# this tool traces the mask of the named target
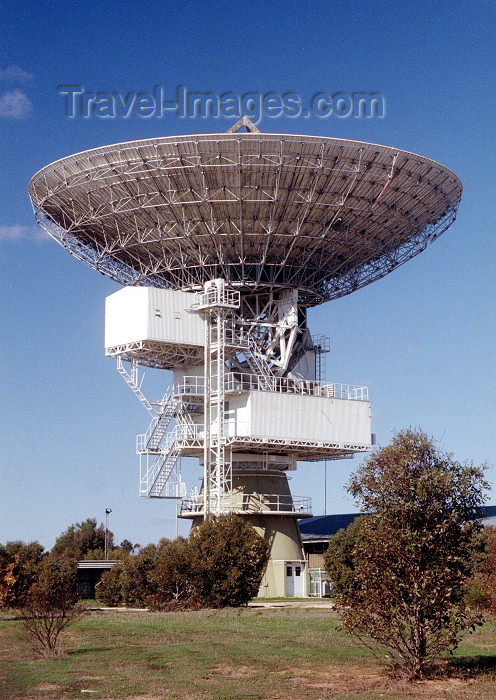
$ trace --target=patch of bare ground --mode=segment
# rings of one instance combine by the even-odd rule
[[[300,663],[275,672],[290,681],[292,689],[289,696],[283,689],[271,696],[271,700],[293,700],[297,697],[302,700],[308,698],[330,698],[334,700],[366,695],[376,698],[385,697],[406,699],[439,700],[493,700],[496,696],[496,684],[488,679],[487,688],[482,688],[480,683],[474,678],[465,678],[449,677],[410,682],[404,679],[394,677],[383,670],[368,666],[341,666],[334,664],[327,667],[320,667],[307,663]]]
[[[228,665],[224,664],[219,664],[212,668],[212,672],[220,675],[225,678],[245,678],[250,677],[257,674],[257,669],[245,665],[233,666]]]

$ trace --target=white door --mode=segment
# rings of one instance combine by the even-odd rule
[[[293,565],[286,565],[286,597],[294,597],[294,584]]]
[[[303,587],[304,569],[301,564],[286,564],[286,597],[303,597]]]

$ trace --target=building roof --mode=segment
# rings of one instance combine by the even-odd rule
[[[341,529],[348,527],[356,518],[363,515],[363,513],[358,513],[325,515],[299,521],[299,526],[300,532],[303,542],[320,541],[327,541]],[[481,517],[481,522],[486,526],[496,526],[496,505],[494,506],[486,506],[482,508]]]
[[[350,514],[338,514],[319,516],[303,521],[299,521],[299,526],[300,532],[303,542],[312,541],[318,541],[327,540],[341,529],[348,527],[355,519],[364,514],[360,513],[354,513]]]
[[[118,564],[122,563],[122,560],[83,560],[77,562],[77,569],[110,569],[114,566]]]
[[[484,526],[489,526],[496,527],[496,516],[492,516],[494,517],[489,517],[482,519]]]
[[[486,526],[496,526],[496,506],[486,506],[483,508],[484,514],[481,518],[482,523]]]

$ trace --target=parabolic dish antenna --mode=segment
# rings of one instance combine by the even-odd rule
[[[66,157],[43,168],[30,180],[29,191],[39,224],[68,251],[102,273],[124,284],[177,289],[200,289],[206,281],[220,277],[243,292],[298,288],[301,303],[312,306],[347,294],[382,277],[423,250],[452,224],[463,188],[459,179],[448,169],[431,160],[393,148],[333,138],[238,132],[234,133],[156,138],[102,147]]]
[[[307,325],[307,308],[347,294],[380,278],[419,253],[453,223],[463,187],[452,171],[430,160],[398,149],[333,138],[261,134],[245,117],[226,134],[168,137],[136,141],[89,150],[60,160],[38,171],[28,188],[39,224],[73,255],[126,287],[107,297],[105,342],[106,354],[117,359],[118,370],[151,415],[151,424],[136,442],[141,466],[140,494],[148,498],[180,498],[179,516],[197,523],[209,515],[234,512],[248,519],[271,543],[271,557],[259,594],[274,596],[306,596],[312,581],[296,521],[311,516],[310,499],[291,495],[287,475],[298,462],[343,459],[370,450],[373,441],[367,387],[324,381],[322,356],[329,348],[327,337],[313,338]],[[173,370],[173,386],[154,404],[145,397],[137,374],[142,365]],[[198,458],[203,466],[203,486],[187,495],[180,468],[182,456]],[[236,131],[246,125],[248,133]]]

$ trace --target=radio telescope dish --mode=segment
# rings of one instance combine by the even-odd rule
[[[461,182],[450,170],[426,158],[393,148],[333,138],[266,134],[250,132],[156,138],[98,148],[61,159],[37,172],[28,188],[39,224],[73,255],[122,284],[178,289],[200,289],[210,279],[221,278],[243,292],[298,288],[300,302],[309,307],[349,293],[380,278],[413,257],[446,230],[454,220],[462,191]]]
[[[151,416],[150,426],[136,441],[140,462],[140,494],[148,498],[180,498],[179,514],[196,524],[209,515],[233,512],[248,519],[271,543],[271,556],[260,593],[269,596],[299,596],[308,593],[308,570],[297,522],[312,515],[310,499],[290,493],[287,475],[299,462],[341,459],[369,451],[373,442],[367,387],[323,381],[322,355],[329,350],[328,337],[312,337],[307,324],[307,308],[346,295],[380,278],[419,253],[454,222],[463,187],[452,171],[426,158],[390,147],[332,138],[262,134],[245,117],[226,134],[168,137],[129,142],[86,151],[60,160],[38,171],[28,186],[38,223],[73,255],[126,287],[106,298],[105,354],[116,359],[118,370]],[[143,365],[173,371],[173,384],[158,401],[149,401],[142,392],[139,371]],[[182,456],[199,458],[203,471],[202,488],[187,495],[181,472]],[[236,132],[242,124],[249,133]]]

